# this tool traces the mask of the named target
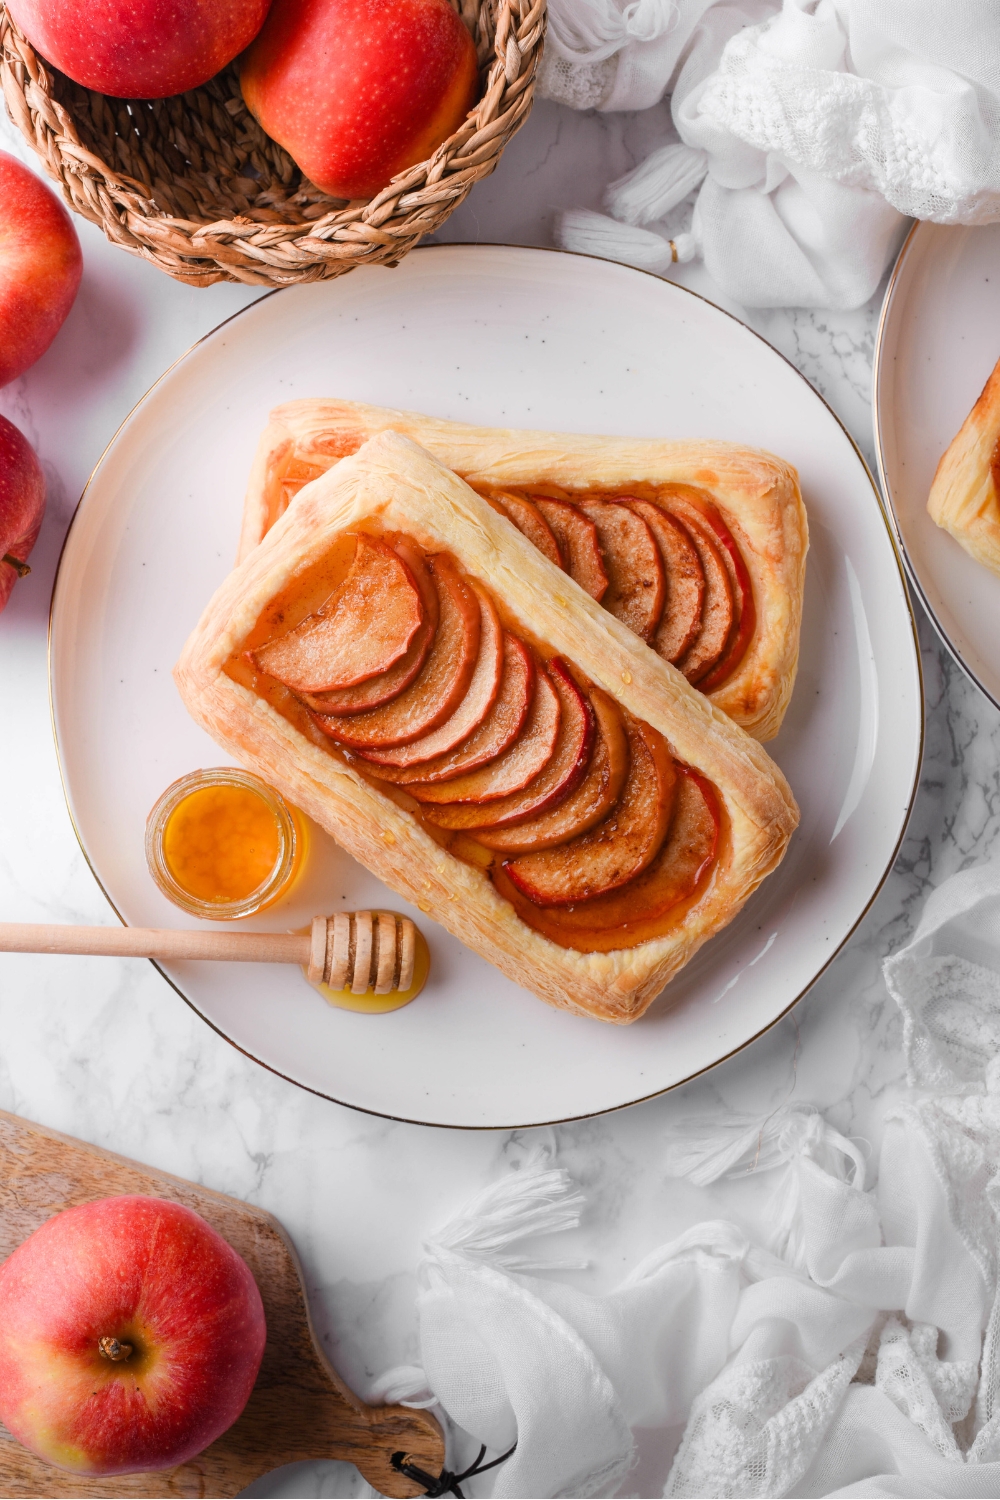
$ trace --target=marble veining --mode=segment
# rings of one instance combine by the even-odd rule
[[[845,949],[791,1015],[737,1057],[670,1095],[612,1115],[542,1131],[480,1133],[429,1129],[368,1117],[311,1096],[245,1059],[204,1024],[146,962],[7,956],[0,963],[0,1106],[264,1206],[283,1220],[300,1250],[319,1327],[334,1363],[360,1393],[387,1366],[415,1358],[414,1277],[422,1240],[508,1162],[539,1146],[568,1167],[587,1193],[584,1222],[558,1246],[558,1255],[587,1263],[566,1275],[593,1289],[609,1288],[650,1249],[701,1219],[728,1215],[753,1229],[766,1219],[769,1188],[752,1177],[703,1190],[664,1179],[661,1144],[682,1114],[765,1116],[792,1098],[824,1108],[839,1129],[878,1150],[883,1113],[903,1084],[898,1022],[880,977],[881,959],[908,939],[927,892],[959,868],[991,857],[1000,835],[1000,716],[955,666],[925,618],[919,628],[927,697],[927,740],[918,800],[894,870]],[[46,665],[47,604],[62,537],[87,476],[121,420],[156,377],[194,341],[257,295],[238,286],[187,289],[110,246],[95,228],[78,220],[87,265],[81,295],[56,345],[30,373],[0,393],[0,410],[20,425],[40,453],[49,482],[49,515],[26,582],[0,621],[0,700],[5,706],[0,748],[0,910],[6,919],[101,922],[111,916],[76,842],[62,796],[49,723]],[[542,100],[501,163],[440,232],[441,240],[551,244],[552,213],[563,206],[599,206],[604,185],[673,136],[665,106],[633,116],[578,115]],[[806,375],[829,402],[873,466],[870,391],[878,297],[855,313],[779,310],[741,315]],[[256,1494],[345,1495],[369,1493],[352,1467],[318,1462],[255,1487]],[[625,1487],[633,1495],[657,1494],[678,1433],[644,1435],[641,1462]],[[699,266],[680,268],[686,284],[726,305]],[[3,120],[0,145],[35,164],[13,127]]]

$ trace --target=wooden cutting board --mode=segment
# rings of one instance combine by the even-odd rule
[[[109,1478],[77,1477],[51,1467],[27,1451],[0,1425],[0,1496],[42,1496],[229,1497],[280,1465],[306,1460],[333,1459],[353,1462],[373,1487],[390,1497],[417,1496],[425,1490],[393,1469],[390,1456],[403,1451],[425,1474],[440,1475],[444,1461],[444,1441],[438,1424],[428,1413],[399,1406],[368,1407],[334,1373],[319,1345],[310,1319],[300,1266],[293,1246],[279,1222],[265,1211],[38,1126],[0,1110],[0,1262],[40,1225],[58,1211],[98,1198],[124,1194],[146,1194],[179,1202],[198,1212],[245,1258],[255,1276],[264,1304],[268,1333],[262,1365],[252,1395],[239,1421],[197,1458],[171,1470]]]

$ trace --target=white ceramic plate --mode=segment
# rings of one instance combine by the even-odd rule
[[[1000,580],[975,560],[928,516],[925,504],[938,462],[970,411],[1000,355],[1000,223],[975,228],[918,223],[902,248],[884,303],[876,347],[873,399],[878,462],[892,522],[913,582],[940,634],[962,667],[1000,708]]]
[[[864,913],[893,860],[913,796],[921,743],[921,689],[912,621],[894,549],[868,472],[835,417],[795,370],[745,327],[684,289],[612,263],[532,249],[448,246],[417,250],[396,270],[357,271],[339,281],[290,289],[258,302],[203,340],[163,377],[124,423],[89,484],[67,541],[53,596],[51,674],[54,723],[70,808],[85,852],[117,910],[129,924],[186,925],[149,878],[142,858],[145,816],[162,789],[181,773],[226,759],[186,716],[169,672],[205,603],[231,566],[250,457],[271,405],[294,396],[331,394],[484,423],[649,436],[730,438],[780,453],[800,468],[812,529],[801,665],[792,707],[774,750],[801,803],[802,822],[785,861],[728,929],[703,949],[641,1021],[626,1029],[558,1013],[509,982],[417,911],[432,949],[432,978],[417,1003],[378,1018],[329,1009],[292,967],[193,963],[164,966],[170,981],[209,1022],[243,1051],[300,1085],[355,1107],[420,1122],[473,1127],[530,1125],[605,1111],[663,1091],[730,1055],[778,1019],[824,968]],[[403,904],[320,834],[307,874],[288,902],[250,924],[287,930],[318,912]]]

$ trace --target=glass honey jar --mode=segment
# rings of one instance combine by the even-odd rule
[[[306,851],[307,829],[303,816],[257,776],[237,768],[221,767],[197,771],[180,778],[165,790],[148,816],[145,837],[145,854],[152,878],[166,897],[189,914],[211,920],[234,920],[265,910],[287,893],[300,872]]]

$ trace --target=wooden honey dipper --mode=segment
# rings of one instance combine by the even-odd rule
[[[363,911],[313,917],[310,934],[204,930],[184,930],[45,924],[0,923],[0,951],[230,961],[296,964],[305,969],[310,983],[359,995],[371,988],[376,996],[409,991],[414,984],[418,934],[413,920],[388,911]]]

